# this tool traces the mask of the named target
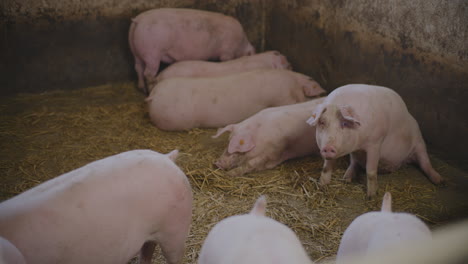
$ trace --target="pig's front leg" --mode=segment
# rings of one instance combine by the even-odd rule
[[[156,244],[155,242],[149,241],[150,242],[145,242],[142,247],[140,253],[139,263],[142,264],[150,264],[152,259],[153,254]]]
[[[256,170],[260,170],[264,168],[265,168],[265,163],[267,162],[267,158],[264,156],[260,156],[251,159],[246,162],[238,167],[229,171],[226,175],[233,176],[241,176],[245,174]]]
[[[377,179],[378,165],[380,157],[380,144],[376,144],[368,148],[366,152],[366,163],[367,185],[367,196],[369,199],[375,196],[377,191],[378,186]]]
[[[324,161],[324,165],[322,170],[320,179],[319,180],[320,185],[324,186],[330,183],[333,169],[333,165],[335,164],[335,160],[329,160],[325,159]]]
[[[353,178],[355,178],[358,168],[358,166],[355,155],[356,154],[352,153],[350,155],[350,163],[345,173],[343,178],[345,181],[346,182],[351,182]]]

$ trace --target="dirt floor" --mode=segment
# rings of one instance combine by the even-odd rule
[[[40,94],[22,94],[0,98],[0,201],[20,193],[44,181],[99,159],[125,151],[136,149],[150,149],[165,153],[177,148],[182,152],[177,163],[189,177],[194,193],[193,223],[186,249],[185,263],[195,263],[202,243],[208,232],[217,222],[231,215],[247,213],[260,194],[268,195],[267,215],[287,225],[295,231],[312,259],[318,261],[335,256],[342,233],[355,217],[366,212],[379,209],[384,191],[392,192],[394,210],[414,213],[433,228],[468,217],[468,172],[462,171],[431,155],[434,167],[447,181],[443,187],[433,186],[415,166],[407,166],[392,174],[379,175],[379,185],[378,198],[368,201],[365,197],[365,179],[364,174],[357,183],[345,184],[341,179],[347,165],[347,159],[340,159],[330,186],[319,188],[318,183],[322,165],[321,157],[307,157],[289,161],[274,169],[235,178],[229,177],[212,165],[227,144],[227,135],[217,139],[211,139],[216,129],[196,129],[186,132],[168,132],[160,131],[150,123],[143,96],[131,82],[86,88],[70,91],[53,91]],[[154,258],[154,263],[164,263],[159,255]]]

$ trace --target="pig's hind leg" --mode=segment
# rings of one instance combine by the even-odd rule
[[[144,56],[143,60],[145,64],[145,66],[143,74],[146,82],[146,92],[150,91],[150,89],[149,88],[153,86],[156,82],[156,76],[158,72],[161,58],[160,59],[160,54],[153,54],[150,56],[148,55]]]
[[[436,184],[440,184],[444,181],[443,179],[438,172],[434,170],[430,162],[430,160],[427,153],[426,147],[422,139],[416,145],[415,150],[415,154],[414,152],[416,162],[432,183]]]
[[[137,74],[138,80],[138,88],[142,91],[147,94],[148,92],[148,91],[145,87],[144,74],[143,76],[144,69],[144,65],[142,60],[136,56],[135,57],[135,70]]]
[[[269,159],[265,156],[260,156],[251,159],[246,162],[238,167],[231,170],[227,173],[230,176],[241,176],[247,173],[255,171],[259,171],[264,169],[267,167],[265,166]]]

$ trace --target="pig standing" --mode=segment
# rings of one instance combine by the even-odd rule
[[[291,69],[291,67],[285,56],[276,51],[269,51],[249,56],[245,56],[235,59],[223,62],[195,61],[183,61],[174,63],[159,73],[156,78],[156,83],[158,83],[165,79],[177,77],[213,77],[254,70],[257,69]]]
[[[310,135],[315,135],[315,128],[307,125],[305,121],[315,109],[317,105],[323,102],[324,98],[319,98],[304,103],[268,108],[263,110],[243,121],[237,124],[232,124],[218,130],[217,134],[213,137],[215,138],[227,131],[231,132],[228,148],[224,152],[215,164],[222,169],[233,169],[228,173],[234,176],[239,176],[252,171],[258,171],[273,168],[286,160],[311,154],[320,154],[315,138],[311,138]]]
[[[307,122],[311,125],[316,127],[316,139],[322,156],[325,160],[324,166],[320,179],[320,184],[325,185],[330,182],[334,160],[339,157],[350,154],[350,164],[344,176],[345,181],[351,181],[360,166],[366,169],[367,175],[367,197],[375,196],[378,187],[377,180],[377,170],[389,172],[398,169],[403,163],[416,162],[433,183],[437,184],[443,181],[442,177],[432,168],[420,130],[416,121],[408,111],[405,104],[399,95],[391,89],[378,86],[359,84],[353,84],[340,87],[330,93],[324,102],[319,106]]]
[[[149,150],[136,150],[126,152],[97,161],[43,183],[15,197],[0,204],[0,235],[6,238],[18,247],[28,263],[126,263],[140,251],[140,263],[150,263],[156,243],[160,246],[167,262],[173,264],[181,262],[190,225],[192,205],[192,192],[187,178],[174,162],[178,154],[177,149],[165,155]]]
[[[262,195],[256,202],[253,208],[249,214],[233,216],[227,218],[216,224],[209,233],[202,246],[198,262],[200,264],[223,264],[232,263],[255,264],[268,264],[272,263],[283,264],[308,264],[312,263],[299,240],[293,231],[286,226],[272,219],[265,216],[266,200]]]
[[[19,250],[12,244],[7,240],[1,237],[0,238],[0,264],[24,264],[26,263],[23,256]]]
[[[248,40],[240,23],[234,18],[218,13],[199,10],[171,8],[160,8],[143,12],[133,19],[129,31],[129,43],[131,51],[135,59],[135,67],[138,77],[138,87],[147,93],[147,87],[151,86],[158,71],[160,62],[171,63],[184,60],[219,60],[224,61],[255,53],[255,50]],[[145,91],[145,79],[147,86]]]
[[[386,248],[392,247],[406,241],[413,241],[416,243],[432,239],[431,231],[422,221],[412,214],[404,213],[392,213],[391,208],[391,194],[387,192],[384,196],[380,212],[372,212],[366,213],[356,218],[345,231],[341,240],[337,255],[336,264],[345,263],[349,257],[365,256],[373,252],[379,251]]]
[[[307,96],[314,96],[325,92],[316,81],[305,75],[287,70],[264,69],[210,78],[176,78],[168,79],[156,85],[147,99],[150,119],[159,128],[165,130],[186,130],[199,127],[207,128],[220,127],[239,122],[261,110],[268,107],[292,104],[305,101]]]

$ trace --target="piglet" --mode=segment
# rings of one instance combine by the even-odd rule
[[[336,264],[344,263],[351,258],[365,256],[373,252],[380,251],[390,247],[390,248],[403,242],[414,242],[415,244],[432,239],[431,231],[421,220],[412,214],[404,213],[393,213],[391,209],[391,195],[388,191],[384,196],[380,212],[369,212],[359,216],[354,220],[345,231],[341,240],[336,259]]]
[[[268,108],[261,111],[241,122],[237,124],[232,124],[218,130],[217,134],[213,137],[215,138],[227,131],[231,132],[228,147],[221,156],[215,163],[220,169],[231,169],[228,174],[235,176],[239,176],[252,171],[259,171],[272,168],[289,159],[300,157],[312,154],[319,154],[319,150],[315,139],[310,135],[315,135],[315,127],[308,126],[305,121],[318,105],[324,101],[324,98],[319,98],[307,102],[283,106]]]
[[[140,263],[150,263],[156,243],[160,246],[168,263],[175,264],[181,262],[190,225],[192,208],[192,191],[186,176],[174,162],[178,154],[177,149],[165,155],[149,150],[133,150],[99,160],[45,182],[0,204],[0,234],[16,246],[23,254],[27,263],[45,264],[50,263],[127,263],[135,254],[140,253]]]
[[[200,264],[225,264],[232,263],[255,264],[269,264],[273,263],[282,264],[311,264],[312,262],[303,248],[301,243],[293,231],[285,225],[265,216],[266,200],[262,195],[256,202],[253,208],[249,214],[228,217],[215,225],[206,238],[202,246],[198,262]]]
[[[432,234],[432,239],[418,240],[417,242],[413,240],[407,240],[392,246],[386,247],[380,250],[376,250],[363,256],[350,257],[345,259],[339,263],[350,264],[393,264],[397,263],[420,264],[446,264],[450,263],[455,264],[468,263],[468,252],[467,248],[468,242],[468,221],[466,218],[464,221],[453,223],[437,228]]]
[[[254,70],[257,69],[291,69],[291,67],[285,56],[277,51],[269,51],[249,56],[245,56],[235,59],[223,62],[195,61],[182,61],[174,63],[159,73],[156,78],[156,83],[158,83],[165,79],[179,77],[213,77]],[[149,87],[151,91],[153,87]]]
[[[158,72],[160,62],[171,63],[184,60],[219,60],[224,61],[255,53],[255,49],[249,42],[239,21],[232,17],[218,13],[200,10],[177,8],[161,8],[146,11],[133,18],[129,31],[129,45],[135,60],[135,67],[138,77],[138,87],[146,93],[148,87],[152,86],[155,77]]]
[[[177,78],[167,79],[157,84],[147,99],[150,119],[154,125],[163,130],[173,131],[178,130],[187,130],[193,128],[217,128],[242,121],[261,110],[268,107],[292,104],[306,101],[306,96],[315,96],[321,93],[325,92],[317,82],[305,75],[288,70],[268,69],[261,69],[252,71],[239,73],[223,76],[207,78]]]
[[[344,179],[349,182],[354,178],[360,166],[366,169],[367,175],[367,197],[375,196],[378,188],[377,179],[378,168],[381,172],[388,172],[395,171],[403,164],[413,162],[417,163],[423,171],[433,183],[437,184],[443,181],[442,177],[432,167],[427,153],[425,144],[416,121],[411,115],[401,97],[391,89],[379,86],[359,84],[352,84],[337,88],[327,96],[326,100],[317,108],[307,122],[311,125],[316,127],[316,139],[322,156],[325,160],[324,166],[320,179],[320,184],[325,185],[330,182],[334,160],[350,153],[350,164],[344,175]]]
[[[22,254],[16,247],[7,240],[2,237],[0,237],[0,264],[26,264],[26,263]]]

